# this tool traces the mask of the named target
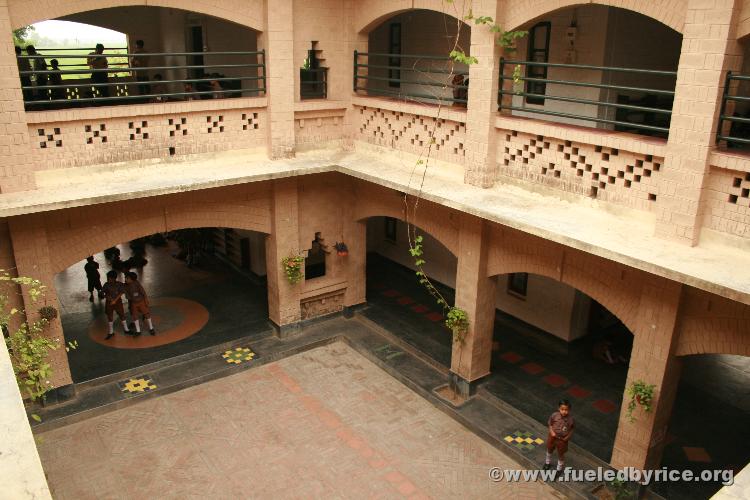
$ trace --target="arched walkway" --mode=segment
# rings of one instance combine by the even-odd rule
[[[418,2],[411,0],[399,0],[387,2],[380,0],[367,0],[358,2],[355,14],[355,33],[368,33],[387,19],[411,10],[419,9],[428,10],[448,15],[457,19],[463,19],[468,13],[468,2],[457,0],[450,4],[442,0],[422,0]]]
[[[565,0],[521,0],[513,2],[505,2],[507,7],[504,16],[504,25],[509,29],[515,29],[543,15],[566,7],[595,4],[617,7],[633,11],[655,19],[676,31],[682,33],[684,28],[687,0],[668,0],[656,2],[645,2],[638,0],[601,0],[597,1]]]
[[[264,8],[262,0],[218,0],[214,1],[198,0],[190,2],[189,9],[185,9],[186,3],[175,0],[121,0],[103,5],[101,1],[95,0],[43,0],[39,2],[29,2],[22,0],[10,0],[8,7],[11,19],[11,24],[14,29],[41,21],[63,17],[78,13],[106,8],[130,6],[139,6],[162,7],[186,10],[208,15],[227,20],[262,32],[264,25],[262,15]]]

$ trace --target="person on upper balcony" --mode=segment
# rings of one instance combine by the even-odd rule
[[[132,51],[133,54],[130,59],[130,67],[135,69],[133,71],[135,79],[138,83],[139,95],[146,95],[150,94],[150,87],[147,83],[149,80],[148,71],[140,68],[147,68],[149,65],[149,57],[145,49],[145,44],[143,40],[137,40],[135,43],[135,47]]]
[[[26,49],[28,56],[35,56],[30,60],[33,72],[31,80],[36,82],[37,90],[35,93],[35,100],[48,100],[49,96],[48,93],[48,89],[39,89],[38,87],[48,85],[48,78],[47,74],[42,72],[47,71],[47,65],[43,55],[38,53],[33,45],[28,45]]]
[[[104,47],[101,43],[96,45],[94,52],[90,53],[87,59],[87,65],[93,70],[108,70],[108,64],[107,57],[103,55]],[[93,71],[91,75],[91,83],[96,84],[108,84],[108,71]],[[95,87],[94,96],[109,97],[109,87],[105,85]]]
[[[22,91],[24,101],[31,101],[33,98],[32,82],[30,73],[20,75],[21,86],[24,87]],[[17,63],[19,72],[30,72],[32,69],[29,59],[23,58],[23,53],[21,48],[15,45],[15,52],[17,59]]]

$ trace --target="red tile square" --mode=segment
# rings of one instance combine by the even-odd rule
[[[606,414],[610,414],[617,410],[617,405],[611,401],[604,399],[600,399],[591,404],[592,406],[599,411]]]
[[[538,364],[533,362],[529,362],[521,366],[521,369],[528,373],[532,375],[536,375],[544,371],[544,367]]]
[[[415,300],[410,297],[406,296],[404,296],[397,300],[398,303],[402,305],[407,305],[411,304],[415,302]]]
[[[544,382],[553,387],[559,387],[568,383],[568,380],[564,377],[558,374],[550,374],[543,378]]]
[[[512,363],[516,363],[522,359],[523,359],[523,356],[511,351],[506,352],[501,355],[500,354],[500,358],[507,362]]]
[[[442,321],[444,318],[442,314],[437,312],[432,312],[425,315],[425,317],[431,321],[435,322]]]
[[[429,311],[429,307],[419,304],[412,307],[413,311],[420,314],[425,313]]]
[[[381,294],[387,297],[397,297],[401,295],[398,291],[391,289],[381,292],[383,293]]]
[[[692,462],[699,462],[708,463],[712,461],[710,456],[704,448],[700,447],[690,447],[684,446],[683,450],[688,460]]]
[[[588,397],[591,393],[591,391],[585,389],[577,385],[574,385],[568,389],[567,393],[572,396],[576,398],[583,398]]]

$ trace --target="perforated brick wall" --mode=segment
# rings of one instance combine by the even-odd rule
[[[750,239],[750,172],[732,170],[716,167],[711,167],[704,196],[703,226],[725,233]]]

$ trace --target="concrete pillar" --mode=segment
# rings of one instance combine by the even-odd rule
[[[492,32],[488,26],[471,24],[471,41],[470,54],[478,59],[478,63],[470,66],[466,129],[467,143],[465,165],[465,182],[472,185],[488,188],[494,184],[497,175],[496,158],[496,135],[494,126],[497,109],[499,70],[499,61],[502,51],[496,42],[496,33]],[[475,0],[472,6],[474,17],[490,16],[500,24],[499,16],[499,0]]]
[[[494,278],[487,278],[487,227],[483,220],[471,215],[462,213],[459,237],[459,246],[456,283],[456,306],[463,309],[468,313],[469,323],[469,330],[463,342],[453,342],[451,369],[454,379],[458,382],[457,386],[465,396],[469,395],[475,382],[490,373],[495,307],[496,282]]]
[[[266,260],[269,318],[276,325],[280,336],[284,336],[295,328],[288,326],[299,322],[301,317],[300,304],[300,294],[303,283],[291,285],[288,281],[282,265],[282,259],[287,256],[300,255],[298,224],[298,199],[297,178],[293,177],[273,181],[272,222],[272,233],[266,238]]]
[[[650,276],[642,291],[634,334],[634,341],[621,413],[611,461],[612,465],[619,468],[630,466],[643,469],[658,468],[664,447],[664,440],[679,380],[680,360],[675,354],[678,337],[676,328],[682,285],[662,278]],[[649,414],[637,406],[633,414],[635,421],[631,423],[626,415],[629,398],[626,390],[632,382],[639,379],[656,386],[652,410]]]
[[[0,33],[5,33],[0,38],[0,193],[4,193],[27,190],[35,188],[34,169],[31,152],[26,115],[24,108],[17,63],[15,55],[7,0],[0,0]]]
[[[267,89],[268,103],[267,115],[269,120],[268,133],[268,156],[273,159],[286,158],[294,156],[295,142],[294,119],[295,85],[295,73],[297,66],[293,59],[293,0],[269,0],[266,4],[266,30],[261,41],[266,52]]]
[[[677,75],[677,82],[665,163],[658,192],[656,232],[657,236],[689,245],[697,244],[700,232],[701,216],[701,201],[709,172],[709,155],[714,148],[721,100],[727,71],[740,69],[742,53],[736,40],[736,23],[741,4],[741,0],[719,0],[708,2],[701,0],[688,0],[682,46]]]
[[[366,221],[358,221],[354,219],[354,213],[358,202],[353,180],[341,177],[342,185],[348,185],[346,192],[346,208],[343,213],[343,235],[344,241],[347,245],[349,252],[345,265],[345,271],[348,285],[344,296],[344,306],[348,308],[366,302],[366,280],[367,226]]]
[[[39,320],[38,310],[44,306],[54,306],[60,313],[60,307],[57,299],[46,231],[44,227],[44,213],[9,218],[9,226],[17,275],[37,279],[46,287],[43,299],[33,302],[26,289],[22,289],[23,305],[28,321]],[[60,339],[60,348],[50,353],[49,362],[53,371],[51,382],[58,389],[57,393],[64,397],[70,397],[74,392],[70,386],[72,382],[61,322],[59,315],[56,319],[50,322],[43,334],[49,338]]]

